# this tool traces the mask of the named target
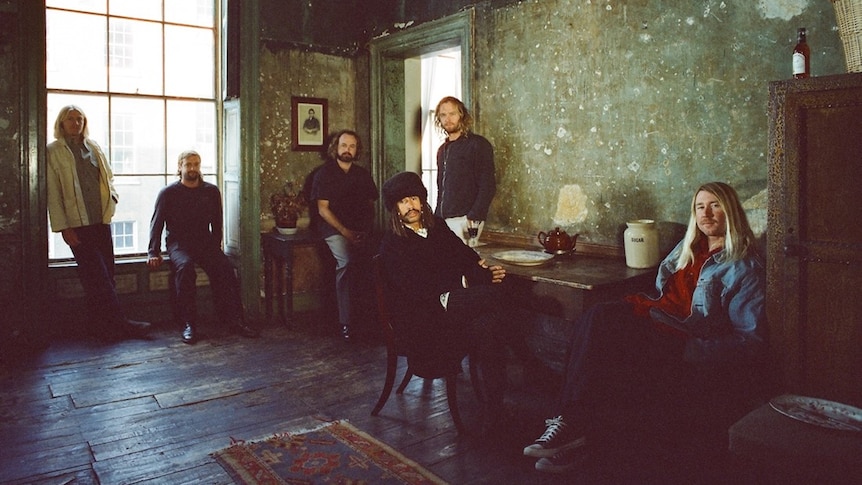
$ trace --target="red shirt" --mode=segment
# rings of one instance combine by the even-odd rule
[[[690,263],[681,270],[671,275],[663,289],[661,297],[657,300],[653,300],[642,294],[629,295],[624,299],[634,305],[634,313],[639,316],[648,317],[650,308],[657,308],[673,316],[680,318],[685,318],[691,315],[692,298],[699,276],[700,270],[708,258],[723,248],[718,248],[710,252],[707,239],[702,239],[699,245],[694,262]],[[672,330],[676,333],[682,333],[656,321],[657,330]]]

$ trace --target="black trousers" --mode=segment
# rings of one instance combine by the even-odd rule
[[[80,241],[79,245],[71,248],[76,261],[79,278],[88,300],[92,317],[101,324],[110,325],[125,323],[125,318],[116,293],[114,275],[114,257],[112,236],[110,226],[105,223],[73,228]]]
[[[506,318],[504,293],[500,284],[486,284],[451,290],[448,301],[446,315],[454,324],[462,327],[469,346],[478,358],[478,367],[490,410],[499,410],[502,405],[506,384],[507,347],[518,346],[518,339],[512,324]]]
[[[208,276],[216,310],[219,316],[224,322],[229,324],[241,322],[243,318],[243,312],[241,300],[239,283],[230,260],[219,248],[201,249],[169,248],[167,252],[174,270],[174,286],[177,317],[183,322],[197,323],[196,276],[195,265],[199,265]]]

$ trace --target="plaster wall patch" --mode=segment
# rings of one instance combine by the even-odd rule
[[[583,222],[586,218],[588,214],[587,202],[587,197],[582,190],[580,186],[576,184],[563,186],[559,191],[557,209],[553,219],[555,224],[562,226],[567,226]]]
[[[766,19],[778,18],[777,19],[789,20],[800,14],[809,7],[810,0],[758,0],[757,7],[762,17]]]

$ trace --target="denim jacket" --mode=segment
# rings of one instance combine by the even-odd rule
[[[724,250],[709,257],[702,266],[692,300],[691,314],[683,320],[652,307],[650,314],[653,319],[684,331],[690,336],[686,343],[684,357],[686,361],[697,363],[737,362],[756,357],[760,352],[763,342],[758,332],[765,322],[765,268],[758,255],[753,254],[739,261],[722,262]],[[682,248],[681,241],[660,265],[656,279],[656,287],[660,295],[668,280],[675,271],[675,265]]]

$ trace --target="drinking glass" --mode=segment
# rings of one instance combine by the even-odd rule
[[[476,247],[478,244],[478,238],[479,228],[482,221],[468,220],[467,219],[468,242],[468,246],[472,247]]]

